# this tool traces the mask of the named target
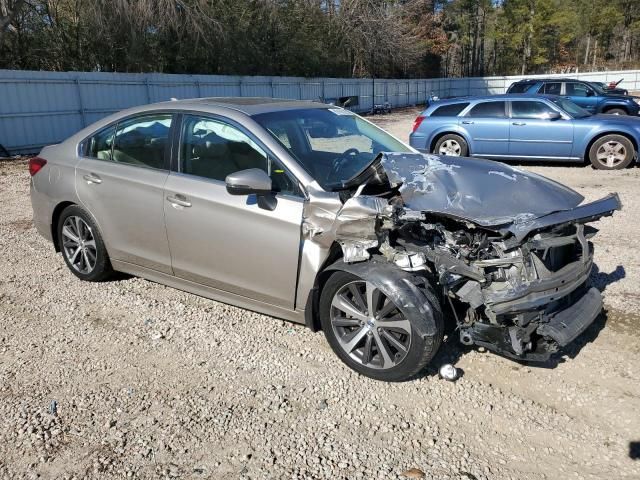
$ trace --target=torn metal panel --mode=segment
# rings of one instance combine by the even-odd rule
[[[381,158],[381,164],[392,186],[399,186],[399,191],[406,207],[416,211],[445,214],[470,221],[482,226],[494,226],[508,224],[525,224],[531,220],[554,212],[570,210],[578,206],[584,199],[580,194],[551,180],[494,161],[456,157],[440,157],[428,154],[408,153],[384,153]]]

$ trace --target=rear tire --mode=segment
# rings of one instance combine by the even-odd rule
[[[90,214],[76,204],[64,209],[59,218],[57,230],[60,248],[65,262],[72,273],[82,280],[96,282],[106,280],[113,272],[105,246],[98,228]]]
[[[628,114],[624,109],[616,108],[612,108],[614,109],[610,109],[603,113],[609,114],[616,115],[628,115]]]
[[[468,146],[463,137],[455,134],[446,134],[438,139],[433,149],[433,153],[437,155],[466,157],[468,154]]]
[[[440,347],[443,336],[443,317],[439,302],[433,293],[427,290],[425,295],[433,313],[436,333],[433,337],[421,337],[417,332],[411,316],[406,314],[403,308],[394,303],[379,290],[364,279],[349,273],[338,271],[329,278],[323,289],[320,300],[319,310],[322,329],[329,344],[338,357],[350,368],[361,374],[374,379],[390,382],[397,382],[409,380],[420,372],[434,356]]]
[[[623,169],[629,166],[635,157],[635,150],[631,141],[624,136],[612,134],[603,136],[594,142],[589,151],[589,158],[594,168],[605,170],[618,170]]]

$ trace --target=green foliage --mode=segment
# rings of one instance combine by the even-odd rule
[[[568,73],[578,69],[631,68],[640,65],[640,11],[635,0],[0,0],[0,68],[58,70],[231,74],[248,75],[417,77],[490,75],[553,72]]]

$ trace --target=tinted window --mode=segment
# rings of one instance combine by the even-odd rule
[[[205,117],[187,115],[184,119],[180,150],[181,172],[215,180],[224,181],[229,174],[246,169],[257,168],[266,172],[272,179],[274,191],[292,194],[297,194],[296,182],[287,174],[282,166],[268,156],[266,152],[249,137],[237,128],[225,122]]]
[[[115,132],[115,125],[104,129],[93,135],[93,136],[86,140],[86,147],[84,148],[85,156],[102,160],[112,160],[112,149]]]
[[[586,97],[593,93],[592,89],[585,85],[580,83],[567,82],[565,86],[566,86],[566,95],[571,96]]]
[[[456,116],[470,104],[468,103],[454,103],[456,104],[444,105],[437,108],[432,112],[430,116],[434,117],[441,116]]]
[[[544,84],[542,88],[540,89],[539,93],[549,94],[556,95],[560,95],[561,93],[561,82],[549,82]]]
[[[489,102],[484,102],[476,104],[470,111],[467,115],[471,117],[489,117],[494,118],[505,117],[505,101],[491,101]]]
[[[165,168],[166,149],[169,143],[169,133],[172,117],[169,113],[137,117],[118,123],[113,150],[113,160],[120,163],[157,168]]]
[[[508,90],[508,93],[515,93],[513,94],[523,93],[527,91],[533,84],[529,82],[516,82],[511,85]]]
[[[513,118],[547,119],[556,111],[543,102],[535,101],[513,101],[511,104]]]

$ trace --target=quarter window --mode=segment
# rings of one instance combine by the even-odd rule
[[[543,102],[535,101],[513,101],[511,105],[512,111],[512,118],[541,119],[548,119],[556,111]]]
[[[171,114],[159,114],[132,118],[118,123],[113,148],[113,158],[115,162],[160,169],[165,168],[166,149],[169,143],[169,134],[172,118]]]
[[[466,108],[470,103],[454,103],[456,104],[444,105],[437,108],[432,112],[430,116],[434,117],[445,116],[456,116]]]
[[[484,102],[476,104],[470,111],[466,116],[473,117],[481,117],[498,118],[502,118],[506,117],[505,108],[505,101],[491,101],[489,102]]]
[[[109,161],[113,159],[112,154],[112,149],[115,132],[115,126],[110,126],[96,133],[86,141],[86,146],[82,149],[86,157]]]
[[[265,151],[248,136],[234,126],[224,122],[205,117],[186,115],[184,118],[180,149],[180,168],[183,173],[220,181],[225,181],[227,175],[242,170],[256,168],[263,170],[271,177],[274,191],[290,194],[299,194],[296,183],[280,164],[269,156]]]

